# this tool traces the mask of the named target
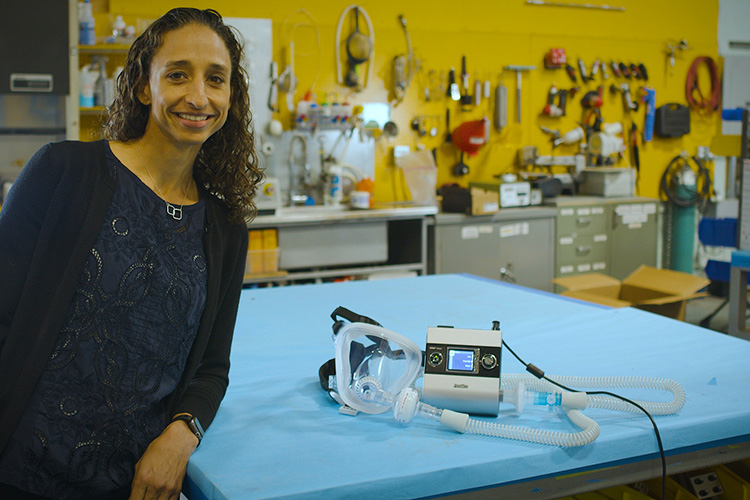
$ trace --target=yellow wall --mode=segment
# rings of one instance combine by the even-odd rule
[[[282,70],[286,64],[288,40],[294,35],[296,56],[295,69],[300,82],[297,100],[311,87],[321,102],[324,96],[356,104],[368,102],[387,102],[391,97],[393,57],[406,52],[406,41],[397,17],[400,13],[406,17],[412,44],[423,68],[415,78],[404,101],[392,110],[392,119],[399,126],[399,135],[389,143],[381,142],[376,149],[376,200],[385,202],[403,198],[402,175],[391,164],[389,153],[394,144],[438,148],[438,184],[490,180],[495,174],[514,170],[517,148],[527,145],[537,145],[540,154],[552,154],[550,138],[539,130],[541,125],[565,132],[583,118],[580,99],[587,90],[594,90],[602,79],[582,85],[582,91],[569,101],[566,117],[552,118],[541,115],[550,85],[568,89],[573,85],[564,71],[543,69],[543,56],[551,47],[564,47],[573,66],[580,56],[590,69],[595,58],[646,64],[659,105],[669,102],[685,102],[685,78],[690,65],[696,56],[709,55],[722,67],[717,52],[718,0],[586,0],[595,3],[626,7],[626,12],[529,5],[524,0],[478,1],[368,1],[361,4],[374,23],[375,49],[373,80],[362,93],[353,93],[335,82],[335,29],[342,11],[351,3],[339,0],[250,2],[233,0],[179,2],[172,0],[109,0],[109,15],[123,14],[128,24],[141,24],[174,6],[183,5],[217,9],[223,16],[272,18],[274,35],[274,57]],[[430,69],[439,75],[453,66],[459,73],[462,55],[466,55],[473,88],[474,77],[491,80],[493,90],[500,80],[508,88],[509,126],[500,134],[493,128],[489,143],[474,157],[466,160],[470,167],[469,175],[459,178],[450,174],[459,154],[453,145],[445,143],[445,110],[450,108],[452,129],[464,121],[492,115],[487,100],[478,108],[462,113],[459,105],[448,100],[424,102],[423,91]],[[690,134],[679,139],[655,139],[641,147],[641,177],[638,194],[657,197],[659,177],[671,159],[683,150],[695,155],[697,145],[708,145],[715,154],[733,155],[739,152],[739,139],[720,136],[719,114],[704,116],[692,112]],[[644,119],[643,108],[625,115],[621,96],[608,91],[614,77],[610,69],[610,80],[605,82],[603,117],[605,122],[621,121],[628,129],[632,119],[642,131]],[[522,124],[515,124],[515,74],[501,71],[506,65],[536,65],[538,70],[522,74]],[[416,115],[437,116],[438,136],[420,138],[408,126]],[[678,55],[672,75],[667,66],[666,45],[685,38],[692,48]],[[277,117],[288,128],[292,120],[280,95],[281,112]],[[304,8],[314,19],[320,32],[320,47],[308,17],[299,10]],[[570,145],[556,148],[554,154],[572,154],[578,149]],[[710,87],[705,69],[701,75],[702,89],[708,93]],[[107,15],[99,13],[98,31],[105,28]],[[351,24],[345,23],[344,36],[350,32]],[[629,155],[617,165],[627,166]]]

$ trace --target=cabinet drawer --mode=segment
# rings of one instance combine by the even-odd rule
[[[558,274],[566,274],[588,272],[605,272],[607,267],[606,263],[609,250],[608,240],[606,234],[600,234],[598,235],[588,235],[573,237],[563,237],[558,239],[557,254]]]
[[[606,210],[604,206],[585,206],[581,207],[568,207],[560,208],[558,214],[558,224],[557,235],[606,233],[607,229],[607,221]]]
[[[279,227],[280,268],[286,270],[304,268],[385,262],[388,257],[387,221],[368,222],[345,224],[332,224],[286,227]]]

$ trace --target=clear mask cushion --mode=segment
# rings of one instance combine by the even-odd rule
[[[412,384],[419,375],[422,363],[422,352],[413,341],[397,333],[378,326],[358,322],[345,325],[339,331],[335,339],[336,384],[339,395],[348,406],[369,414],[378,414],[389,410],[391,406],[383,402]]]

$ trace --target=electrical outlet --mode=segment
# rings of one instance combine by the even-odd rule
[[[711,471],[706,473],[693,476],[690,476],[690,483],[696,496],[700,499],[708,499],[723,494],[723,488],[716,472]]]

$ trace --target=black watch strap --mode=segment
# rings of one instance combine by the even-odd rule
[[[197,437],[199,446],[203,438],[204,432],[202,427],[199,422],[198,418],[186,413],[175,415],[172,420],[173,422],[179,420],[184,421],[192,433]]]

